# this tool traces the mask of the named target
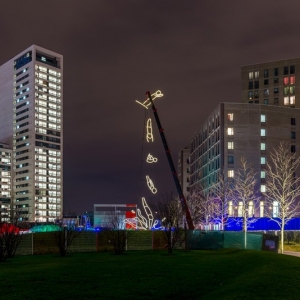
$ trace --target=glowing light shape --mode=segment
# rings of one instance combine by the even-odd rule
[[[146,217],[143,216],[140,210],[141,209],[137,209],[137,214],[138,216],[133,219],[125,219],[124,222],[125,224],[129,224],[131,228],[136,229],[140,229],[145,230],[149,229],[162,230],[165,228],[163,227],[159,227],[159,221],[154,219],[152,212],[146,201],[146,200],[143,196],[142,199],[142,203],[144,210],[146,214]],[[133,224],[132,220],[136,221]]]
[[[153,182],[147,174],[146,178],[147,184],[152,193],[155,194],[157,193],[157,189],[155,187]]]
[[[146,128],[146,138],[147,142],[151,142],[149,141],[153,142],[154,140],[152,128],[152,122],[150,117],[147,121]]]
[[[148,98],[143,102],[139,102],[138,100],[134,100],[138,103],[147,109],[148,109],[148,108],[151,104],[150,99]],[[151,97],[153,101],[157,98],[162,97],[163,95],[160,90],[156,91],[155,93],[151,94]]]
[[[159,160],[158,159],[149,153],[146,160],[147,163],[155,163]]]

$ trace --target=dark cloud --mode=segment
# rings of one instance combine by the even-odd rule
[[[141,158],[144,117],[144,109],[135,103],[135,99],[144,100],[146,90],[154,91],[161,89],[166,96],[156,101],[157,107],[176,166],[178,150],[188,144],[192,134],[198,130],[207,116],[219,102],[227,101],[235,102],[240,100],[240,67],[244,65],[299,56],[300,42],[298,30],[300,23],[298,16],[300,5],[297,0],[286,2],[270,0],[262,1],[180,1],[174,0],[135,1],[87,0],[16,1],[2,1],[0,13],[0,65],[33,43],[64,55],[64,198],[65,212],[91,210],[94,203],[137,203],[143,194],[150,198],[141,174]],[[161,141],[156,130],[155,152],[159,158],[159,165],[151,173],[161,191],[175,190]]]

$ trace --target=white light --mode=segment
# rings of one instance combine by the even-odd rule
[[[159,160],[158,159],[149,153],[146,160],[147,163],[155,163]]]
[[[151,142],[149,141],[153,142],[154,140],[154,139],[152,131],[152,122],[150,117],[147,121],[146,130],[146,138],[147,142]]]
[[[153,194],[156,194],[157,193],[157,189],[155,187],[153,182],[148,175],[146,175],[146,179],[148,187]]]
[[[151,104],[150,99],[148,98],[143,102],[139,102],[137,99],[136,102],[143,106],[147,109],[148,109],[148,108]],[[153,101],[157,98],[160,97],[164,96],[163,95],[160,90],[156,91],[155,93],[151,94],[151,97]]]

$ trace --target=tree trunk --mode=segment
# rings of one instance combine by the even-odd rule
[[[282,219],[281,234],[281,254],[283,254],[284,248],[284,229],[285,221],[286,220]]]

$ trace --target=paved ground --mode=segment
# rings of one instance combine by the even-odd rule
[[[286,251],[285,250],[283,254],[288,255],[300,257],[300,252]]]

